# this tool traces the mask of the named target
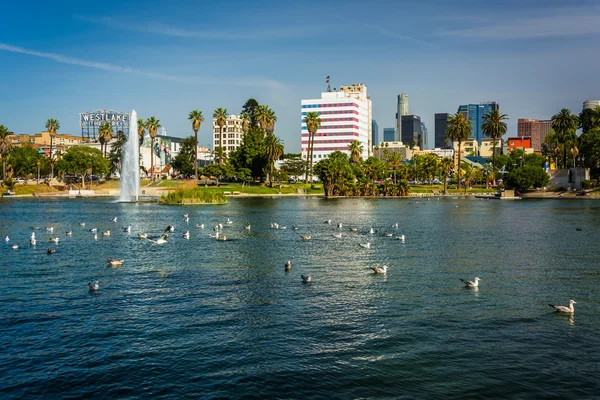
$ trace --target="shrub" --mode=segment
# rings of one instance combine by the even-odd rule
[[[192,189],[180,189],[175,191],[171,191],[165,195],[161,196],[160,203],[163,204],[191,204],[214,203],[224,203],[228,201],[221,191],[208,190],[201,188],[194,188]]]
[[[581,185],[583,190],[584,189],[589,189],[591,185],[591,184],[590,180],[582,180]]]

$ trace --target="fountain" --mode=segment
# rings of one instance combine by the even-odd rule
[[[139,149],[139,141],[137,133],[137,114],[135,110],[131,111],[129,125],[129,132],[127,140],[122,150],[121,175],[120,202],[129,202],[138,201],[140,185]]]

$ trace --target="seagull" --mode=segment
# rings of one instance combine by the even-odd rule
[[[157,245],[167,243],[168,241],[168,236],[169,232],[172,232],[172,228],[173,228],[170,224],[164,231],[162,235],[156,240],[153,240],[147,239],[153,242],[153,245]]]
[[[391,227],[397,229],[398,227],[398,223],[396,223],[391,226]]]
[[[480,280],[481,279],[477,277],[473,280],[475,281],[467,281],[469,280],[460,279],[465,285],[465,287],[469,288],[473,288],[478,287],[478,283]]]
[[[232,224],[232,221],[228,218],[227,217],[226,224]]]
[[[18,249],[19,246],[16,244],[15,243],[12,247],[12,249],[16,249],[14,250]]]
[[[280,228],[279,227],[279,224],[275,223],[272,223],[270,224],[271,228],[276,229]]]
[[[303,283],[311,283],[312,281],[312,277],[310,275],[306,276],[305,275],[301,275],[301,276]]]
[[[250,230],[251,229],[251,225],[247,225],[245,226],[244,227],[245,230]]]
[[[93,240],[98,240],[98,235],[95,233],[93,237],[95,239]]]
[[[360,244],[361,247],[369,249],[371,248],[371,243],[368,242],[364,244]]]
[[[10,241],[9,237],[7,236],[6,235],[5,241],[8,242]]]
[[[189,218],[189,214],[184,214],[183,217],[185,219]]]
[[[51,233],[53,232],[54,228],[52,225],[51,227],[47,227],[46,230],[47,231]]]
[[[98,281],[93,282],[95,283],[88,282],[89,291],[91,292],[95,292],[99,290],[100,286]]]
[[[370,234],[374,234],[375,232],[373,228],[370,228]]]
[[[93,228],[88,231],[91,232],[96,233],[97,232],[97,228]]]
[[[173,225],[169,225],[168,227],[170,232],[174,232],[175,229]]]
[[[393,235],[393,233],[386,233],[385,236],[388,237],[392,237]]]
[[[127,232],[127,233],[131,232],[132,229],[131,226],[128,226],[123,228],[123,232]]]
[[[341,233],[337,233],[333,235],[334,237],[338,238],[342,238],[342,233],[340,232]]]
[[[286,229],[286,226],[281,226],[277,229]]]
[[[214,234],[210,234],[208,235],[212,238],[217,238],[219,237],[219,233],[218,231]]]
[[[190,234],[189,231],[186,231],[186,232],[182,234],[182,237],[186,239],[189,239],[190,238]]]
[[[357,232],[358,229],[356,228],[350,228],[350,231],[355,232]]]
[[[227,236],[226,235],[222,235],[224,236],[217,237],[217,241],[225,241],[227,240]]]
[[[324,222],[327,224],[332,224],[332,220],[330,219]]]
[[[395,237],[396,240],[399,240],[403,242],[404,244],[405,240],[405,236],[403,233],[403,235]]]
[[[343,226],[344,225],[340,222],[339,224],[338,222],[338,228],[340,228],[340,230]]]
[[[184,220],[184,222],[189,223],[189,219],[190,221],[189,217],[185,217]]]
[[[292,230],[298,230],[299,228],[294,225],[292,226]]]
[[[142,234],[143,233],[139,233],[137,234],[139,238],[143,239],[147,239],[148,237],[148,235],[144,233]]]
[[[72,236],[72,231],[67,231],[65,232],[66,236]]]
[[[48,248],[47,250],[47,254],[49,255],[55,253],[56,251],[56,250],[52,248]]]
[[[288,272],[291,270],[292,265],[291,260],[288,260],[286,264],[285,265],[285,271]]]
[[[59,237],[53,237],[55,238],[50,238],[49,241],[56,243],[60,242],[59,241]]]
[[[32,232],[32,235],[29,242],[30,242],[30,245],[35,246],[36,246],[37,242],[37,240],[36,240],[34,235]]]
[[[113,222],[117,222],[117,217],[115,217],[110,220]]]
[[[371,268],[375,274],[386,274],[387,272],[387,266],[385,265],[382,267],[371,267]]]
[[[310,235],[306,235],[304,236],[300,236],[301,239],[306,241],[311,240],[311,236]]]
[[[102,235],[106,236],[110,236],[111,233],[110,230],[106,230],[108,231],[102,231]]]
[[[205,225],[203,224],[197,224],[196,227],[203,229],[205,228]]]
[[[78,224],[80,225],[78,226],[85,227],[85,223],[83,222],[82,222]]]
[[[107,263],[111,266],[115,267],[118,266],[123,266],[124,260],[112,259],[107,259]]]
[[[31,229],[34,230],[38,230],[41,228],[38,226],[32,226]]]
[[[573,305],[577,303],[573,300],[570,300],[569,305],[569,307],[557,305],[550,304],[548,305],[556,310],[556,312],[569,313],[574,313],[574,307]]]

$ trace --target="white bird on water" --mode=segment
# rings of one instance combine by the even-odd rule
[[[465,287],[472,288],[478,287],[478,284],[481,279],[477,277],[475,277],[474,281],[464,280],[465,279],[460,279],[465,285]]]
[[[51,233],[53,232],[54,228],[52,225],[51,227],[47,227],[46,230],[47,231]]]
[[[124,227],[123,230],[123,231],[128,233],[131,232],[132,228],[131,226],[126,226],[128,227]]]
[[[111,219],[111,221],[116,223],[117,221],[117,217],[115,217]]]
[[[59,237],[53,237],[55,238],[50,238],[49,240],[54,243],[58,243],[59,241]]]
[[[395,237],[396,240],[399,240],[403,242],[404,244],[405,240],[405,236],[403,233],[403,235]]]
[[[183,217],[185,219],[189,218],[189,214],[184,214]]]
[[[115,267],[118,266],[123,266],[124,262],[124,260],[112,259],[107,259],[107,263],[111,266]]]
[[[95,233],[97,232],[97,228],[93,228],[88,231]]]
[[[311,236],[309,235],[303,235],[305,236],[300,236],[301,239],[307,241],[311,240]]]
[[[172,232],[172,228],[173,228],[170,224],[164,231],[162,235],[156,240],[147,239],[153,242],[153,245],[158,245],[163,244],[168,242],[168,236],[169,232]]]
[[[568,307],[564,306],[550,304],[548,305],[556,310],[556,312],[569,313],[574,313],[574,307],[573,305],[577,303],[573,300],[570,300],[569,305]]]
[[[82,222],[78,224],[80,225],[78,226],[85,227],[85,223],[83,222]]]
[[[375,274],[386,274],[387,272],[387,266],[385,265],[382,267],[371,267],[371,268]]]
[[[212,238],[216,238],[217,240],[219,236],[219,232],[218,231],[214,234],[210,234],[208,235]]]
[[[93,282],[95,283],[89,282],[88,283],[88,287],[90,292],[95,292],[99,290],[100,289],[99,282],[97,281]]]
[[[370,228],[370,234],[374,234],[375,232],[373,228]]]
[[[9,236],[6,236],[5,241],[8,242],[10,241]]]
[[[97,233],[94,233],[94,237],[93,235],[94,240],[98,240],[98,236]]]
[[[147,239],[148,237],[149,236],[145,233],[139,233],[137,234],[139,238],[143,239]]]
[[[16,249],[14,250],[18,249],[19,246],[16,244],[15,243],[12,247],[12,249]]]
[[[108,231],[102,231],[102,235],[106,236],[110,236],[111,233],[110,230],[106,230]]]
[[[285,265],[285,271],[288,272],[291,270],[292,265],[291,260],[288,260],[286,264]]]
[[[30,245],[35,246],[36,246],[37,242],[36,237],[35,239],[35,234],[33,231],[31,234],[30,241]]]
[[[310,275],[304,276],[306,275],[301,275],[301,276],[303,283],[311,283],[312,281],[312,277]]]
[[[338,222],[338,228],[340,228],[340,230],[343,226],[344,225],[340,222],[339,224]]]
[[[360,244],[361,247],[369,249],[371,248],[371,244],[372,243],[368,242],[364,244]]]
[[[334,237],[338,238],[342,238],[342,234],[341,232],[339,233],[334,234]]]
[[[72,236],[72,231],[67,231],[65,232],[66,236]]]
[[[205,227],[205,225],[203,224],[198,224],[195,226],[201,229],[204,229]]]
[[[190,233],[191,232],[187,231],[186,232],[182,234],[182,237],[186,239],[190,239]]]
[[[245,230],[250,230],[251,229],[251,225],[247,225],[245,226],[244,227]]]

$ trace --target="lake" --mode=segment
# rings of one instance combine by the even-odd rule
[[[2,251],[0,266],[0,398],[49,398],[257,398],[592,398],[600,393],[600,267],[598,256],[600,201],[488,201],[459,197],[427,200],[372,199],[268,198],[235,199],[223,206],[170,207],[151,204],[123,204],[94,199],[0,200]],[[176,227],[167,244],[154,246],[136,235],[139,231],[157,238],[169,223]],[[567,305],[571,298],[577,302],[574,316],[555,314],[549,303]],[[228,241],[215,241],[211,227],[221,222]],[[459,280],[481,278],[479,289],[466,289]],[[124,267],[108,268],[106,258],[124,259]],[[387,275],[374,275],[369,267],[388,265]],[[36,247],[27,243],[33,226],[38,226]],[[86,282],[99,280],[100,291],[90,294]],[[303,285],[300,275],[312,275],[313,283]],[[385,234],[406,235],[405,243]],[[284,272],[286,260],[292,260],[292,271]],[[98,239],[94,241],[90,228],[98,228]],[[306,234],[313,236],[309,242],[299,238]],[[100,235],[101,230],[111,230],[111,236]],[[272,229],[273,222],[288,229]],[[58,245],[47,241],[58,235]],[[54,225],[53,235],[44,229]],[[189,241],[181,233],[190,230]],[[131,234],[121,228],[131,225]]]

